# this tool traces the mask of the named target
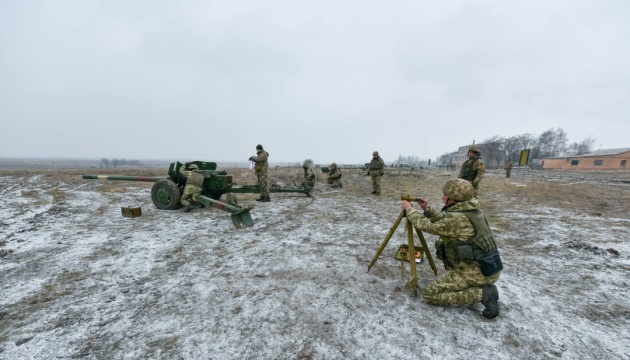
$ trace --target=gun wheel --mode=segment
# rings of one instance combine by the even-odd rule
[[[180,205],[181,197],[181,193],[179,188],[176,183],[168,179],[164,179],[157,182],[155,182],[151,190],[151,194],[152,200],[154,204],[158,209],[165,210],[173,210],[177,209]]]

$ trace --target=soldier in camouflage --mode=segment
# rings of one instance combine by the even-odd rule
[[[328,175],[327,182],[329,184],[331,184],[331,187],[336,188],[341,188],[342,184],[340,180],[342,175],[340,169],[338,168],[336,162],[331,165],[330,171]]]
[[[512,161],[508,159],[504,167],[504,170],[506,170],[506,178],[510,178],[511,176],[511,172],[513,165]]]
[[[476,198],[478,194],[479,186],[480,182],[485,174],[486,168],[484,160],[481,158],[480,147],[476,145],[472,145],[469,149],[468,154],[468,159],[463,163],[458,177],[465,180],[469,181],[472,185],[474,190],[474,195]]]
[[[259,144],[256,148],[257,155],[252,156],[248,159],[251,161],[254,161],[255,165],[254,167],[261,193],[260,197],[256,201],[266,202],[270,202],[268,183],[267,175],[268,171],[268,158],[269,154],[263,148],[263,146]]]
[[[309,164],[305,162],[304,164],[303,162],[304,178],[300,186],[310,189],[314,187],[316,179],[316,177],[312,169],[310,168]]]
[[[204,180],[204,175],[198,172],[198,166],[195,164],[189,164],[187,163],[181,166],[179,172],[187,179],[181,199],[181,203],[185,206],[184,211],[189,212],[192,208],[192,204],[197,202],[197,198],[202,192],[202,188]]]
[[[371,177],[373,189],[372,194],[380,195],[381,191],[380,183],[383,172],[385,165],[383,159],[379,155],[378,151],[373,151],[373,157],[371,161],[368,166],[368,173]]]
[[[439,213],[427,205],[426,199],[421,198],[418,202],[424,212],[424,216],[407,201],[401,202],[407,218],[417,230],[440,236],[436,244],[437,257],[443,260],[447,272],[425,288],[422,295],[428,303],[441,306],[456,306],[481,302],[485,307],[483,316],[490,319],[499,315],[498,290],[494,284],[500,278],[501,262],[490,271],[480,266],[480,258],[485,258],[484,254],[495,253],[498,258],[498,251],[485,217],[479,208],[479,201],[472,196],[474,191],[470,183],[461,179],[450,179],[442,187],[444,206]]]

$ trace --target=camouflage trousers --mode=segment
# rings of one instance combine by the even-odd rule
[[[506,169],[506,178],[510,178],[511,176],[511,169]]]
[[[201,194],[202,190],[202,188],[198,186],[194,185],[186,185],[184,189],[184,193],[182,195],[181,199],[181,203],[185,206],[191,205],[191,201],[195,203],[197,202],[197,196]]]
[[[338,179],[329,179],[331,178],[327,179],[327,183],[333,185],[330,187],[341,187],[342,185],[340,180]]]
[[[380,184],[381,180],[381,175],[379,174],[372,174],[371,177],[372,182],[373,190],[376,194],[380,194],[381,190]]]
[[[452,269],[432,283],[426,286],[423,292],[423,296],[426,301],[431,304],[441,306],[457,306],[465,304],[471,304],[480,303],[482,299],[482,287],[488,285],[492,285],[500,278],[500,272],[490,276],[484,276],[476,263],[459,263],[454,270]]]
[[[268,182],[267,173],[265,172],[261,172],[256,174],[260,188],[261,197],[269,197],[269,193]]]

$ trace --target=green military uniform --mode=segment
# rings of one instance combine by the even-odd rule
[[[335,188],[338,187],[342,187],[342,184],[340,180],[342,175],[341,170],[337,167],[336,163],[332,163],[330,171],[328,175],[327,182],[327,183],[332,185],[331,187]]]
[[[303,165],[304,173],[304,178],[301,184],[301,186],[309,188],[313,188],[315,184],[316,178],[316,177],[313,171],[308,165],[309,164],[305,164]]]
[[[268,161],[269,153],[264,150],[263,149],[262,145],[256,145],[257,155],[251,157],[248,159],[255,162],[255,174],[257,178],[261,193],[261,197],[256,200],[259,201],[266,202],[270,201],[269,193],[268,180],[267,176],[268,172]]]
[[[384,172],[383,171],[385,167],[384,161],[380,157],[378,152],[374,150],[373,154],[373,158],[369,164],[369,169],[368,171],[371,176],[372,183],[373,189],[372,194],[380,195],[381,191],[380,182],[381,182],[381,178]]]
[[[508,162],[506,164],[504,169],[506,170],[506,178],[510,178],[511,176],[511,172],[513,165],[511,161],[512,160],[508,160]]]
[[[486,167],[485,163],[480,154],[480,148],[475,145],[471,146],[469,151],[473,151],[474,157],[470,158],[463,163],[460,171],[459,178],[464,179],[468,181],[472,184],[474,191],[474,195],[477,196],[480,182],[485,175]]]
[[[412,208],[407,209],[406,214],[408,219],[416,229],[440,236],[436,244],[437,256],[443,259],[447,272],[425,288],[422,295],[428,303],[441,306],[455,306],[483,302],[486,306],[485,317],[492,318],[498,315],[498,290],[493,286],[500,277],[500,271],[487,276],[483,274],[477,259],[488,253],[497,249],[492,233],[480,208],[478,200],[472,196],[473,188],[469,189],[470,194],[465,197],[467,200],[458,201],[449,206],[445,206],[440,213],[430,208],[423,214]],[[468,185],[460,179],[453,179],[446,183],[445,190],[449,184],[453,186]],[[494,305],[488,303],[493,291],[497,297],[493,299]],[[446,190],[445,192],[449,198],[453,199]]]
[[[186,166],[182,166],[179,171],[181,175],[187,178],[183,193],[181,198],[181,202],[186,208],[189,212],[191,203],[197,203],[197,197],[202,193],[202,189],[204,180],[204,175],[196,171],[198,168],[196,164],[191,164],[189,167],[190,170],[186,170]]]

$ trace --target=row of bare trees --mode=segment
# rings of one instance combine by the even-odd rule
[[[486,139],[479,145],[484,159],[487,164],[493,164],[500,166],[509,159],[514,162],[518,162],[521,150],[530,149],[530,154],[529,158],[530,162],[535,158],[579,155],[583,155],[592,151],[592,147],[596,140],[590,136],[580,142],[568,143],[566,132],[560,128],[556,129],[552,128],[539,135],[538,137],[531,133],[509,137],[504,137],[499,135],[495,135]],[[446,153],[436,159],[442,164],[449,164],[453,162],[453,153]]]
[[[143,164],[138,160],[113,159],[111,159],[101,158],[100,168],[107,168],[111,167],[115,168],[119,166],[143,166]]]

